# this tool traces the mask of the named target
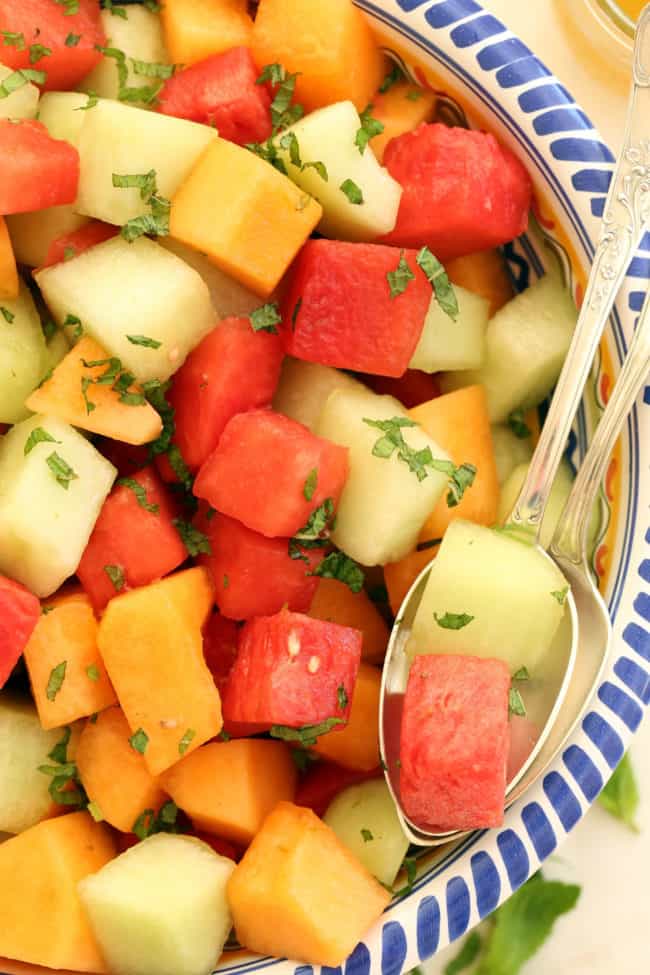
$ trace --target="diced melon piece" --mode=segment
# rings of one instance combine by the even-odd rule
[[[16,266],[16,261],[5,217],[0,217],[0,299],[14,299],[18,297],[20,284]]]
[[[162,237],[158,242],[194,269],[201,277],[208,287],[212,303],[219,318],[236,317],[246,317],[260,306],[260,298],[233,278],[223,272],[203,254],[170,237]]]
[[[447,370],[473,369],[483,366],[486,346],[485,336],[488,323],[488,300],[456,285],[454,289],[458,301],[459,313],[455,321],[442,309],[434,293],[425,320],[423,330],[409,366],[429,373]]]
[[[563,575],[554,563],[534,547],[509,535],[469,522],[455,521],[449,527],[434,561],[413,625],[407,648],[408,654],[468,654],[501,659],[507,663],[512,673],[525,666],[532,675],[548,650],[565,611],[564,596],[567,585]],[[454,617],[471,617],[468,621]]]
[[[170,200],[208,145],[218,137],[216,131],[208,126],[126,105],[122,103],[101,98],[96,106],[84,113],[85,118],[79,141],[80,173],[77,206],[79,212],[115,225],[123,225],[129,220],[151,212],[138,187],[124,188],[113,186],[112,174],[144,174],[155,170],[157,193]]]
[[[162,422],[157,412],[146,402],[130,405],[121,401],[121,393],[108,385],[96,384],[97,379],[106,372],[106,365],[91,367],[85,366],[83,362],[106,361],[105,350],[88,336],[84,336],[56,367],[51,377],[34,391],[28,399],[28,408],[34,411],[55,416],[85,430],[135,445],[148,443],[158,437],[162,429]],[[84,386],[84,380],[95,380],[95,384]],[[68,347],[63,333],[59,331],[59,335]]]
[[[135,71],[133,61],[161,64],[166,64],[168,60],[163,38],[161,21],[158,14],[141,6],[122,7],[127,16],[117,16],[113,10],[106,9],[101,12],[102,28],[108,40],[106,47],[122,51],[126,57],[127,76],[124,85],[134,88],[143,87],[149,88],[156,83],[156,78]],[[117,99],[120,87],[118,79],[118,69],[116,59],[104,55],[92,71],[84,77],[80,87],[84,92],[92,92],[101,98]]]
[[[31,212],[9,215],[6,219],[16,258],[20,263],[33,267],[38,267],[44,264],[49,247],[55,239],[78,230],[89,222],[89,218],[76,213],[73,204],[68,204]]]
[[[350,556],[365,565],[375,565],[398,560],[415,547],[419,533],[427,517],[446,487],[447,476],[430,468],[422,481],[398,456],[397,450],[389,457],[373,456],[373,448],[382,437],[382,431],[367,424],[364,419],[383,420],[409,417],[398,400],[363,390],[336,390],[329,397],[316,425],[317,434],[349,448],[350,473],[340,498],[335,528],[332,533],[333,542]],[[418,426],[401,428],[405,442],[415,450],[430,449],[434,459],[449,460],[448,455]]]
[[[54,370],[63,359],[68,354],[70,347],[64,331],[57,328],[46,344],[46,370],[44,375],[47,375],[50,370]]]
[[[37,714],[31,702],[3,693],[0,697],[0,833],[18,833],[24,831],[49,815],[54,807],[48,789],[51,780],[37,769],[39,765],[49,764],[48,755],[61,737],[60,730],[47,731],[42,728]]]
[[[486,358],[482,368],[449,373],[442,378],[443,389],[447,391],[478,382],[486,387],[491,421],[496,424],[505,421],[511,412],[519,408],[526,409],[538,405],[551,391],[559,375],[571,341],[577,317],[577,313],[571,297],[558,275],[549,273],[501,308],[490,321],[486,333]]]
[[[384,125],[383,131],[372,138],[370,144],[378,160],[382,161],[385,148],[390,140],[416,128],[423,122],[431,121],[434,115],[437,101],[436,93],[405,81],[395,83],[384,93],[378,92],[372,96],[372,116]]]
[[[401,605],[411,587],[419,575],[435,556],[439,548],[439,544],[413,551],[397,562],[390,563],[384,566],[384,577],[389,599],[389,604],[394,615],[398,616]]]
[[[321,219],[322,209],[316,201],[285,176],[250,151],[223,139],[216,139],[206,150],[173,198],[170,217],[170,234],[178,240],[204,253],[225,272],[265,298],[271,294],[299,250]],[[178,122],[169,116],[155,116]]]
[[[88,812],[77,812],[42,822],[0,845],[0,955],[16,960],[55,969],[103,973],[106,968],[77,893],[77,883],[104,866],[115,854],[111,833],[103,824],[94,822]]]
[[[233,861],[218,855],[206,844],[192,837],[160,833],[145,839],[78,884],[79,895],[112,975],[209,975],[216,964],[233,922],[226,896],[226,886],[235,866]]]
[[[533,448],[530,437],[518,437],[507,424],[494,424],[491,429],[497,472],[499,483],[503,486],[515,468],[530,461],[533,452]]]
[[[23,584],[40,597],[50,596],[75,571],[102,505],[116,476],[116,469],[83,436],[67,424],[55,418],[37,415],[13,427],[0,442],[0,570]],[[50,439],[31,446],[39,430]]]
[[[362,659],[372,663],[382,664],[389,636],[389,632],[386,622],[375,605],[364,590],[355,593],[344,583],[336,579],[321,578],[307,615],[315,618],[360,630],[363,634]]]
[[[174,62],[189,65],[208,57],[241,45],[250,46],[252,27],[252,21],[249,15],[247,0],[167,0],[160,11],[167,47]]]
[[[39,105],[39,119],[46,127],[50,135],[56,139],[63,139],[78,148],[81,131],[86,114],[84,110],[88,100],[86,96],[77,92],[47,92],[42,95]]]
[[[341,728],[335,728],[323,735],[319,736],[313,749],[315,753],[348,769],[356,771],[370,772],[378,767],[380,762],[378,732],[381,674],[379,670],[367,663],[361,662],[353,692],[350,713],[347,724]]]
[[[351,786],[338,794],[329,806],[323,820],[336,834],[341,841],[381,883],[389,886],[393,884],[408,848],[409,842],[403,831],[395,809],[394,803],[384,779],[376,779]]]
[[[544,549],[548,549],[556,527],[559,521],[572,487],[574,478],[568,461],[563,460],[559,468],[548,499],[540,532],[540,543]],[[511,514],[514,505],[525,480],[530,464],[524,463],[517,466],[511,473],[502,488],[497,517],[498,524],[503,524]]]
[[[87,250],[74,259],[39,270],[35,276],[47,304],[60,325],[69,313],[80,318],[84,330],[142,382],[155,378],[164,380],[180,367],[188,354],[215,325],[215,316],[207,287],[196,272],[177,257],[147,238],[139,238],[131,244],[118,236]],[[131,342],[129,336],[145,336],[161,344],[157,348]]]
[[[39,89],[34,83],[28,82],[19,87],[6,97],[0,99],[0,118],[22,119],[32,119],[36,117],[39,98]],[[8,77],[14,73],[15,70],[0,63],[0,84],[5,82]],[[7,44],[7,36],[3,39]]]
[[[0,422],[15,423],[25,418],[29,412],[25,406],[25,400],[45,374],[47,366],[47,350],[41,327],[41,322],[30,292],[22,281],[17,299],[3,299],[0,303]]]
[[[448,261],[445,267],[451,282],[455,285],[461,286],[489,300],[489,313],[491,317],[514,296],[514,291],[511,277],[504,256],[498,249],[471,253]]]
[[[287,169],[288,174],[302,189],[316,198],[323,208],[323,216],[317,229],[325,236],[353,241],[370,241],[377,237],[390,232],[395,226],[402,188],[377,161],[369,144],[362,154],[354,141],[361,124],[359,114],[351,101],[342,101],[309,114],[276,137],[275,143]],[[352,180],[362,192],[362,204],[353,204],[340,187],[346,179]],[[289,148],[283,148],[293,135],[297,141],[300,164],[294,165]],[[325,166],[327,179],[312,166],[310,162],[319,162]]]
[[[273,401],[273,409],[307,426],[312,432],[316,432],[317,422],[330,393],[337,389],[364,392],[367,388],[346,373],[331,367],[286,356],[283,362],[280,378]]]

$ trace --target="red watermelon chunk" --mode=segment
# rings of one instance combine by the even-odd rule
[[[301,424],[281,414],[268,410],[255,410],[234,416],[225,427],[217,447],[201,468],[194,484],[194,493],[219,511],[242,522],[251,529],[269,537],[292,537],[305,527],[313,512],[325,503],[332,514],[348,475],[348,450],[313,434]]]
[[[259,74],[248,47],[237,47],[220,54],[213,55],[188,67],[167,80],[157,99],[161,113],[217,127],[220,137],[241,145],[267,140],[272,134],[270,109],[271,99],[266,86],[255,84]]]
[[[274,724],[294,728],[319,724],[330,719],[338,719],[343,723],[333,725],[332,730],[347,722],[361,655],[362,635],[358,630],[284,610],[274,616],[260,617],[248,622],[242,630],[237,657],[221,699],[224,721],[242,725],[247,724],[269,728]]]
[[[221,694],[225,685],[237,655],[239,635],[239,626],[232,620],[228,619],[218,612],[214,612],[209,618],[203,629],[203,649],[205,661]]]
[[[122,591],[148,584],[166,575],[187,559],[187,552],[173,521],[177,514],[173,503],[153,468],[147,467],[133,474],[130,479],[145,491],[140,500],[131,486],[117,484],[104,503],[76,573],[97,612],[101,612],[109,600]],[[146,510],[145,504],[155,510]],[[107,573],[106,566],[113,566]],[[118,581],[112,582],[111,575]]]
[[[227,423],[235,414],[270,404],[278,382],[283,354],[282,342],[278,335],[253,331],[249,318],[230,317],[219,323],[190,354],[183,365],[174,376],[168,398],[175,411],[176,431],[172,441],[178,445],[185,462],[191,471],[196,471],[214,450]]]
[[[403,188],[395,229],[381,239],[384,243],[406,247],[428,246],[441,261],[496,247],[513,239],[526,230],[532,198],[532,185],[529,175],[519,160],[490,134],[461,128],[451,128],[438,123],[423,123],[416,129],[390,140],[382,162]]]
[[[307,241],[294,264],[288,292],[283,303],[283,333],[287,352],[297,358],[330,366],[379,375],[398,377],[405,372],[416,348],[432,296],[431,286],[415,261],[416,251],[405,250],[403,257],[414,275],[401,293],[392,297],[387,274],[396,271],[400,260],[400,252],[392,248],[376,244],[351,243],[320,239]]]
[[[0,689],[4,686],[23,651],[40,616],[41,610],[39,599],[20,584],[4,576],[0,576]]]
[[[305,612],[309,609],[318,584],[318,578],[311,574],[325,554],[322,549],[304,550],[306,560],[290,558],[287,538],[269,538],[251,530],[242,523],[216,512],[211,518],[200,518],[200,528],[209,538],[212,554],[201,556],[199,561],[207,567],[213,580],[216,602],[222,614],[231,620],[242,620],[257,616],[269,616],[278,612],[285,604],[290,610]]]
[[[503,822],[507,765],[510,741],[508,715],[508,703],[511,680],[507,665],[500,660],[450,655],[418,655],[411,666],[402,716],[400,754],[400,792],[405,813],[418,825],[434,831],[444,831],[498,826]]]
[[[85,251],[117,235],[119,231],[115,226],[94,220],[75,231],[63,235],[53,240],[49,246],[43,267],[51,266],[73,258],[80,255]]]
[[[0,186],[0,214],[6,215],[37,210],[74,202],[77,195],[79,175],[79,155],[76,148],[66,141],[53,139],[40,121],[20,119],[0,119],[0,156],[2,160],[3,176]]]

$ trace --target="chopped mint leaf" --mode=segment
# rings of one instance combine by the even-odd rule
[[[26,457],[36,445],[41,442],[62,443],[57,440],[43,428],[39,426],[33,429],[24,443],[23,453]]]
[[[158,194],[156,182],[156,170],[151,170],[143,174],[112,174],[112,183],[115,188],[138,188],[140,192],[140,197],[151,208],[151,213],[132,218],[121,229],[120,234],[127,242],[131,242],[146,234],[156,236],[166,236],[169,232],[169,216],[171,205],[170,201]]]
[[[305,526],[294,536],[295,540],[300,542],[309,541],[321,538],[327,534],[331,528],[334,517],[334,503],[332,498],[326,498],[311,514]]]
[[[448,963],[444,970],[444,975],[458,975],[470,967],[476,960],[480,952],[482,945],[482,940],[478,931],[473,931],[467,938],[461,947],[459,952],[453,960]]]
[[[70,32],[67,36],[65,40],[65,46],[70,47],[76,47],[81,39],[81,35]]]
[[[168,800],[163,805],[156,816],[154,809],[145,809],[137,818],[132,828],[133,832],[141,841],[154,834],[162,832],[179,833],[179,827],[177,823],[178,808],[172,800]]]
[[[331,552],[324,558],[314,570],[313,574],[322,578],[329,578],[338,580],[348,586],[353,593],[361,592],[365,579],[364,572],[357,563],[343,552]]]
[[[294,132],[287,132],[281,136],[279,143],[282,148],[288,150],[291,164],[298,168],[302,169],[302,161],[300,155],[299,142]]]
[[[273,85],[279,85],[285,78],[286,72],[283,66],[278,63],[266,64],[256,80],[256,84],[259,85],[269,83]]]
[[[100,672],[98,667],[94,664],[90,664],[86,669],[86,673],[88,677],[91,681],[95,682],[99,681],[100,677]]]
[[[93,385],[93,380],[87,376],[83,376],[81,379],[81,385],[82,397],[84,401],[87,415],[96,409],[96,404],[89,399],[88,394],[88,390],[91,385]]]
[[[364,202],[363,193],[359,186],[351,179],[347,178],[341,184],[339,188],[346,196],[350,203],[354,205],[362,205]]]
[[[112,564],[108,564],[103,567],[106,574],[110,580],[116,592],[120,592],[125,587],[125,578],[123,569],[120,566]]]
[[[158,79],[166,80],[172,77],[176,70],[175,65],[156,62],[147,62],[130,58],[134,73],[138,75]]]
[[[397,63],[394,63],[388,73],[384,78],[378,89],[381,94],[385,93],[398,82],[404,78],[404,73]]]
[[[400,897],[412,892],[417,869],[415,856],[405,856],[402,866],[406,871],[407,879],[406,885],[405,885],[397,891],[392,892],[394,897]]]
[[[155,813],[153,809],[146,809],[138,816],[132,827],[132,831],[141,841],[152,835],[155,818]]]
[[[59,485],[67,491],[71,481],[79,478],[73,469],[58,453],[54,451],[46,458],[46,462],[49,468]]]
[[[318,756],[308,750],[300,748],[292,748],[290,752],[295,765],[299,772],[304,772],[313,764],[319,760]]]
[[[365,844],[366,843],[371,841],[375,838],[372,833],[369,829],[365,828],[361,828],[360,832]]]
[[[194,729],[187,729],[180,741],[178,747],[179,754],[182,756],[185,754],[189,746],[194,738],[196,733]]]
[[[47,615],[55,609],[55,607],[53,606],[52,606],[45,605],[41,606],[41,614],[43,615]]]
[[[76,249],[72,246],[65,246],[64,249],[64,263],[72,259],[76,256]]]
[[[639,803],[639,791],[633,767],[628,753],[626,753],[602,791],[598,800],[602,807],[633,830],[638,831],[635,817]]]
[[[564,605],[569,591],[569,587],[568,585],[561,590],[551,592],[551,596],[561,605]]]
[[[410,470],[415,474],[420,482],[428,476],[426,466],[436,466],[429,446],[417,451],[404,440],[403,428],[417,427],[416,423],[409,418],[396,416],[385,420],[376,420],[364,417],[362,422],[381,431],[383,435],[377,440],[372,449],[372,455],[384,459],[389,459],[397,450],[397,456],[399,460],[407,464]]]
[[[296,82],[299,73],[288,74],[283,66],[277,62],[265,66],[256,81],[257,84],[263,84],[268,82],[275,86],[275,94],[270,107],[271,111],[271,118],[274,134],[298,121],[305,114],[302,106],[298,104],[292,104]]]
[[[126,335],[127,340],[134,345],[152,349],[157,349],[161,347],[161,342],[144,335]]]
[[[15,47],[17,51],[25,50],[26,45],[24,35],[22,32],[12,32],[4,30],[0,32],[3,38],[3,46],[11,46]]]
[[[128,488],[133,492],[140,507],[153,514],[159,514],[159,504],[152,504],[148,502],[145,488],[136,480],[130,477],[125,477],[117,479],[116,486],[122,486]]]
[[[426,245],[417,254],[416,261],[432,286],[438,303],[441,308],[452,320],[456,321],[459,313],[458,301],[452,285],[442,264],[434,255]]]
[[[287,169],[283,159],[271,137],[264,143],[246,143],[244,147],[271,165],[284,175],[287,175]]]
[[[67,725],[63,732],[63,737],[53,748],[47,757],[52,760],[52,761],[63,765],[67,763],[67,748],[71,738],[71,728]]]
[[[345,710],[349,702],[348,696],[345,689],[343,685],[339,685],[337,689],[337,699],[338,705],[341,710]]]
[[[100,808],[96,803],[91,801],[87,805],[87,810],[90,814],[95,822],[102,822],[104,818]]]
[[[87,94],[87,100],[86,104],[78,107],[73,111],[86,111],[93,108],[97,105],[99,98],[97,94],[93,91],[89,91]]]
[[[524,412],[522,409],[512,410],[508,417],[508,425],[516,437],[520,439],[524,439],[531,436],[531,431],[524,419]]]
[[[512,677],[512,681],[527,681],[531,678],[528,670],[525,666],[520,667]]]
[[[64,8],[63,12],[65,16],[71,16],[79,13],[79,0],[55,0],[53,1]]]
[[[128,19],[126,8],[122,6],[115,6],[114,0],[101,0],[101,6],[113,15],[125,20]]]
[[[328,182],[329,177],[326,165],[321,161],[307,161],[302,165],[301,170],[304,171],[307,169],[311,168],[315,169],[319,176],[324,182]],[[304,207],[300,208],[304,210]]]
[[[189,555],[195,557],[201,554],[213,554],[209,540],[206,535],[190,523],[178,518],[173,520],[173,523],[178,532]]]
[[[138,728],[134,734],[129,739],[129,743],[134,750],[143,755],[144,755],[149,742],[149,737],[142,728]]]
[[[277,303],[267,303],[256,309],[250,313],[249,318],[252,327],[255,332],[264,331],[273,334],[278,334],[278,330],[275,326],[283,321],[282,320]]]
[[[304,497],[307,501],[311,501],[317,486],[318,476],[318,468],[313,468],[310,472],[304,483],[303,492]]]
[[[13,72],[4,79],[0,85],[0,99],[5,98],[28,83],[32,82],[38,85],[44,84],[47,76],[45,72],[33,69],[23,68]]]
[[[83,334],[83,327],[80,319],[75,315],[67,314],[63,322],[63,328],[73,327],[71,335],[73,342],[79,341]]]
[[[318,737],[327,733],[335,726],[344,723],[343,719],[331,717],[318,724],[312,725],[306,725],[299,728],[292,728],[281,725],[273,725],[270,730],[270,736],[276,738],[286,741],[295,741],[300,743],[304,747],[316,745]]]
[[[406,93],[407,100],[415,102],[419,100],[423,95],[423,90],[419,88],[414,88]]]
[[[459,630],[464,628],[476,618],[468,613],[451,613],[447,612],[440,616],[434,612],[434,618],[437,624],[442,628],[452,630]]]
[[[153,85],[133,86],[128,86],[128,68],[126,54],[119,49],[111,47],[98,47],[96,49],[106,57],[115,60],[118,77],[118,100],[128,103],[139,103],[152,105],[161,89],[163,84],[162,79]]]
[[[67,661],[63,661],[55,666],[50,673],[46,689],[46,696],[48,701],[54,702],[62,686],[65,679],[67,665]]]
[[[509,713],[518,716],[525,717],[527,713],[523,699],[519,691],[515,688],[511,686],[509,693],[509,700],[508,705]]]
[[[29,46],[29,58],[30,64],[34,64],[44,57],[49,57],[52,53],[53,50],[39,43],[34,43]]]
[[[15,318],[15,314],[10,311],[9,309],[4,306],[0,306],[0,311],[7,323],[12,324]]]
[[[384,124],[371,116],[373,105],[369,104],[360,115],[361,127],[356,131],[355,144],[359,148],[360,155],[364,153],[369,141],[375,136],[384,132]]]
[[[404,255],[404,250],[401,250],[398,265],[394,271],[387,272],[386,276],[389,286],[391,299],[397,297],[405,291],[409,281],[413,280],[415,276],[408,263]]]

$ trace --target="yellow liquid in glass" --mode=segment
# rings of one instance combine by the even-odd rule
[[[615,0],[620,8],[628,17],[634,21],[636,21],[640,14],[647,0]]]

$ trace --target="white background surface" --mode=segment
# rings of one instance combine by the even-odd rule
[[[547,876],[582,885],[582,893],[577,909],[559,920],[551,939],[525,967],[522,975],[647,975],[650,968],[650,724],[647,718],[630,752],[638,776],[642,800],[638,818],[641,834],[634,834],[596,806],[551,859],[544,871]],[[627,79],[614,62],[603,58],[576,33],[568,13],[581,17],[584,0],[481,0],[536,52],[579,101],[615,152],[619,148],[625,111]],[[442,975],[446,963],[458,952],[456,945],[423,967],[428,975]]]

